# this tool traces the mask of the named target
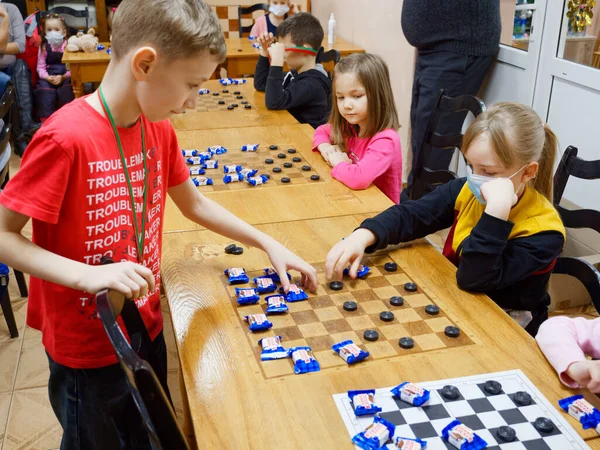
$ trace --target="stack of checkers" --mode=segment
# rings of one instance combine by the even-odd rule
[[[196,112],[232,111],[237,110],[245,110],[252,109],[252,105],[250,103],[244,96],[237,86],[231,86],[231,87],[200,94],[197,103]],[[201,92],[205,92],[203,89]]]
[[[266,303],[263,296],[258,305],[238,306],[234,289],[245,285],[228,286],[227,279],[223,276],[223,283],[228,291],[232,304],[237,311],[241,327],[245,331],[249,348],[255,356],[265,378],[293,375],[293,365],[289,359],[262,362],[260,358],[261,348],[257,343],[262,337],[276,335],[281,336],[285,348],[308,345],[321,365],[321,370],[347,365],[331,348],[333,344],[349,339],[372,354],[363,364],[369,364],[371,360],[386,359],[422,352],[474,344],[466,332],[459,332],[456,337],[450,337],[446,332],[448,327],[456,327],[455,322],[439,307],[433,315],[425,311],[428,305],[434,305],[433,299],[419,286],[415,286],[411,279],[397,266],[395,273],[384,270],[385,264],[394,262],[386,255],[378,255],[366,258],[363,263],[372,269],[365,279],[352,280],[348,277],[343,277],[341,289],[332,289],[325,277],[324,264],[316,264],[320,286],[315,294],[309,293],[309,300],[287,304],[291,312],[283,315],[270,315],[269,320],[274,324],[271,329],[262,333],[251,333],[243,317],[250,314],[266,313]],[[409,338],[412,342],[411,348],[403,348],[398,344],[401,338]],[[403,297],[402,306],[390,304],[391,297]],[[249,279],[263,275],[262,271],[248,272]],[[381,318],[381,312],[393,312],[393,318]],[[356,310],[348,310],[347,302],[356,302]],[[372,340],[371,334],[376,334],[378,339]]]
[[[218,161],[218,169],[206,169],[205,176],[213,179],[213,185],[201,186],[197,189],[205,192],[245,189],[254,187],[245,182],[232,182],[227,184],[223,182],[223,167],[227,165],[238,165],[245,169],[253,169],[259,172],[253,176],[267,175],[270,179],[264,184],[268,185],[294,185],[321,182],[321,177],[316,171],[299,153],[292,145],[260,144],[256,151],[242,151],[240,147],[227,147],[227,152],[221,155],[215,155],[211,158]]]

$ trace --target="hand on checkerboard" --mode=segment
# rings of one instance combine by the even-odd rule
[[[315,292],[318,286],[317,273],[316,269],[278,242],[274,240],[263,247],[269,258],[273,267],[280,277],[282,287],[286,293],[289,288],[290,282],[286,274],[288,269],[299,271],[301,274],[301,285],[306,289],[310,291]]]
[[[589,389],[593,393],[600,393],[600,361],[586,360],[582,361],[578,361],[570,365],[566,371],[566,374],[582,387]]]
[[[95,294],[104,289],[109,289],[119,292],[129,299],[135,299],[143,297],[149,292],[154,292],[155,288],[155,281],[152,271],[146,267],[132,262],[122,262],[111,264],[94,266],[88,265],[84,265],[82,272],[78,278],[77,285],[77,289],[88,293]]]
[[[335,276],[338,280],[342,278],[344,269],[351,263],[349,275],[354,279],[357,277],[357,271],[364,255],[365,249],[376,242],[376,237],[370,230],[360,228],[351,234],[351,235],[335,245],[328,254],[325,265],[326,274],[328,281]]]
[[[264,57],[269,57],[269,53],[268,50],[271,45],[275,42],[275,38],[273,34],[274,33],[266,33],[266,32],[261,35],[257,37],[257,41],[260,45],[261,47],[259,50],[259,54]]]

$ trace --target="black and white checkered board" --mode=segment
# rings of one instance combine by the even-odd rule
[[[376,404],[382,408],[381,417],[396,425],[395,436],[424,439],[427,443],[426,450],[457,450],[441,438],[442,429],[455,418],[472,429],[488,443],[487,450],[581,450],[590,448],[565,419],[563,415],[552,405],[520,370],[515,370],[468,377],[420,383],[418,385],[431,391],[430,399],[423,407],[415,407],[395,398],[390,391],[393,387],[377,389],[375,396]],[[334,400],[351,436],[362,431],[374,421],[372,416],[356,417],[346,393],[333,395]],[[502,442],[496,435],[496,428],[508,425],[516,430],[517,439],[510,443]],[[552,433],[541,433],[534,428],[533,423],[539,417],[549,418],[556,425]],[[446,385],[453,385],[459,389],[461,396],[456,400],[443,399],[439,391]],[[523,390],[532,396],[532,404],[524,407],[518,405],[512,400],[514,393]],[[483,384],[489,380],[496,380],[502,384],[502,392],[497,395],[490,395],[483,390]],[[390,440],[386,448],[390,449],[395,448]]]

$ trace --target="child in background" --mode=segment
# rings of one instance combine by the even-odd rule
[[[250,35],[256,37],[271,33],[274,37],[277,33],[277,28],[284,20],[288,18],[288,12],[291,15],[295,14],[299,12],[299,7],[294,3],[290,4],[289,0],[271,0],[269,3],[269,12],[256,20],[251,30]]]
[[[587,359],[586,356],[598,359],[600,355],[600,318],[590,320],[583,318],[553,317],[542,324],[536,337],[538,344],[548,360],[557,372],[562,383],[571,388],[586,388],[596,394],[600,393],[600,361]]]
[[[500,103],[491,107],[471,124],[464,136],[462,151],[467,164],[467,177],[454,180],[438,187],[432,192],[416,201],[408,201],[392,207],[374,218],[365,220],[351,235],[334,246],[327,256],[326,275],[331,278],[334,274],[341,278],[342,272],[351,262],[350,276],[355,277],[364,254],[395,244],[421,238],[441,230],[451,227],[443,252],[446,257],[457,266],[457,283],[460,288],[484,293],[506,310],[528,311],[531,315],[526,330],[534,337],[542,322],[547,318],[550,298],[546,288],[553,267],[565,241],[565,230],[559,215],[551,203],[554,161],[557,148],[557,137],[530,107],[514,103]]]
[[[331,175],[350,188],[358,190],[365,189],[374,184],[395,203],[399,203],[402,180],[402,161],[401,146],[398,134],[399,122],[390,82],[388,67],[381,57],[370,54],[354,54],[342,59],[335,68],[333,108],[329,123],[318,128],[315,133],[313,141],[313,150],[320,152],[323,157],[332,167]]]
[[[35,92],[37,112],[41,122],[45,122],[55,111],[74,99],[70,76],[70,73],[62,62],[62,58],[67,44],[67,29],[63,18],[55,14],[46,17],[43,24],[44,35],[39,50],[37,69],[39,80]]]
[[[215,202],[202,195],[192,181],[169,117],[196,107],[199,89],[226,57],[225,38],[214,11],[202,0],[123,0],[114,15],[111,58],[99,90],[58,110],[34,137],[23,158],[21,168],[0,194],[0,260],[31,275],[26,324],[41,331],[49,365],[48,391],[51,405],[63,429],[61,450],[139,449],[152,447],[127,385],[127,380],[97,314],[95,294],[105,288],[115,290],[135,302],[149,334],[157,361],[154,370],[166,380],[167,362],[160,301],[161,259],[164,213],[168,195],[183,216],[215,232],[266,252],[286,291],[289,285],[286,269],[301,271],[306,290],[317,289],[317,271],[274,239],[246,223]],[[33,243],[20,233],[31,217],[33,229]],[[104,255],[113,259],[115,264],[101,265]]]
[[[273,34],[263,34],[257,39],[261,45],[259,58],[255,69],[254,84],[256,90],[265,92],[265,104],[269,110],[287,110],[301,123],[308,123],[315,128],[326,122],[331,106],[331,80],[321,64],[317,64],[316,58],[324,37],[324,32],[318,19],[307,13],[298,13],[284,21],[277,29],[278,42],[274,43]],[[284,75],[283,69],[284,61],[291,71]]]

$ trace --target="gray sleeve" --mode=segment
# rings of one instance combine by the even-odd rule
[[[21,54],[25,51],[26,42],[24,26],[24,22],[21,14],[18,8],[16,6],[6,10],[9,14],[11,23],[10,27],[12,31],[12,36],[9,37],[9,42],[13,42],[17,44]]]

